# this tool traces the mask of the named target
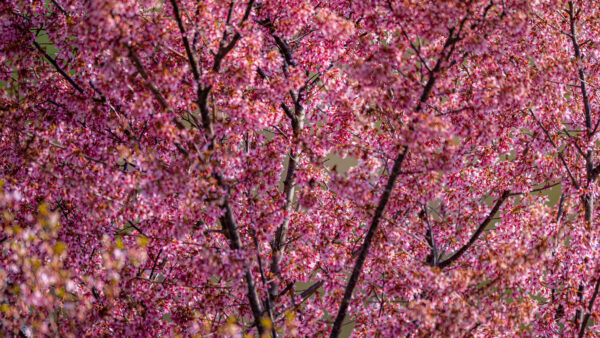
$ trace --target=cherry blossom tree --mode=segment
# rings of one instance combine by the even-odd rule
[[[600,169],[596,88],[600,4],[585,1],[525,0],[396,1],[388,0],[193,1],[9,0],[0,3],[0,188],[1,228],[0,233],[0,331],[8,335],[126,336],[337,336],[350,333],[357,336],[550,336],[600,334],[595,302],[600,288],[599,233],[594,226]],[[352,163],[350,168],[335,161],[336,157]]]

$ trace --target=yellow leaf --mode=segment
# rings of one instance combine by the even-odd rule
[[[270,319],[266,317],[264,317],[260,319],[262,326],[269,330],[271,329],[272,325],[272,323]]]
[[[149,238],[145,236],[142,236],[137,238],[137,244],[142,247],[147,247],[147,246],[149,243]]]
[[[67,245],[64,243],[59,241],[53,246],[53,250],[55,254],[59,255],[64,252],[67,248]]]
[[[116,242],[116,247],[121,250],[122,250],[126,247],[125,246],[123,242],[121,237],[117,237]]]
[[[44,216],[48,215],[49,213],[47,205],[45,202],[43,202],[39,204],[38,209],[39,213]]]

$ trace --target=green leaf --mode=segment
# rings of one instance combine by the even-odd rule
[[[171,314],[169,313],[165,313],[162,315],[162,319],[167,322],[171,323],[172,321]]]

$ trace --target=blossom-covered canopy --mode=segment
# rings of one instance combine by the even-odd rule
[[[596,299],[600,288],[600,231],[596,223],[600,144],[599,83],[600,3],[594,1],[526,0],[285,0],[7,0],[0,2],[0,288],[0,332],[10,336],[204,336],[208,335],[313,336],[352,334],[358,336],[600,336]]]

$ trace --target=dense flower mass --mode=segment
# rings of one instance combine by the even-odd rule
[[[600,336],[600,231],[596,221],[600,168],[600,70],[600,2],[592,1],[534,0],[360,0],[48,0],[4,0],[0,4],[0,335],[12,336],[337,336],[351,333],[356,336]]]

